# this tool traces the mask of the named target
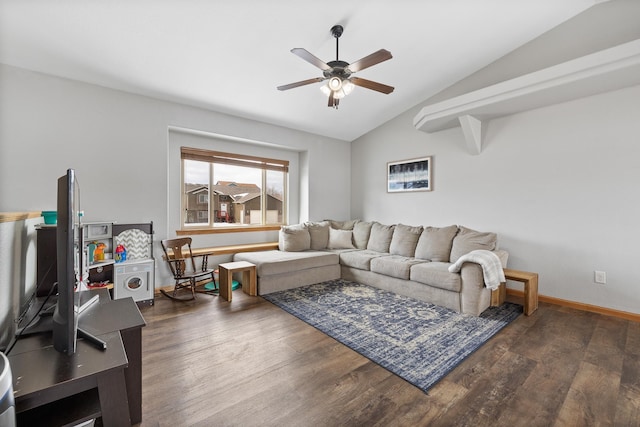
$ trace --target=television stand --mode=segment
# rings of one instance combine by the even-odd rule
[[[103,340],[81,328],[77,328],[77,334],[78,338],[83,338],[101,350],[107,350],[107,343]]]
[[[20,341],[8,357],[12,371],[17,425],[38,425],[48,418],[41,418],[46,414],[52,415],[64,422],[87,421],[88,417],[101,416],[104,426],[120,426],[131,425],[124,370],[127,366],[127,356],[119,332],[112,332],[101,336],[108,344],[107,350],[101,351],[83,340],[78,341],[76,353],[70,356],[51,349],[50,339],[44,334],[30,336]],[[69,401],[78,395],[84,396],[80,406],[73,411],[78,420],[68,419]],[[89,390],[97,390],[94,394],[98,398],[87,399]],[[26,348],[17,346],[27,344]],[[59,425],[53,422],[49,425]]]
[[[99,300],[84,311],[79,321],[80,328],[104,341],[108,347],[104,350],[99,350],[85,339],[77,340],[77,352],[70,356],[53,350],[50,333],[33,334],[19,339],[8,356],[12,374],[16,413],[19,425],[38,425],[32,420],[49,420],[52,415],[65,417],[61,425],[101,417],[105,426],[120,426],[140,423],[142,419],[141,330],[145,322],[136,304],[131,298],[111,300],[107,289],[90,291],[99,295]]]

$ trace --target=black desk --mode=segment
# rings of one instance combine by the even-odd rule
[[[18,425],[63,425],[74,420],[78,422],[101,416],[105,426],[119,426],[135,424],[141,422],[141,328],[145,323],[134,300],[129,298],[112,301],[107,290],[97,290],[100,300],[84,311],[80,318],[80,327],[108,342],[105,352],[82,339],[78,340],[76,353],[70,356],[59,353],[53,349],[50,333],[34,335],[22,338],[18,341],[8,357],[11,367]]]

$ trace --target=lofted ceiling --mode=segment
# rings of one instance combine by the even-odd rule
[[[371,0],[326,0],[322,2],[301,0],[0,0],[0,63],[125,91],[186,104],[347,141],[355,139],[552,28],[594,5],[598,0]],[[330,109],[318,83],[284,91],[275,90],[277,86],[320,76],[322,71],[290,53],[291,48],[302,47],[326,62],[335,60],[335,40],[329,31],[334,24],[344,25],[344,32],[340,40],[340,60],[353,62],[380,49],[388,49],[394,57],[354,75],[396,87],[389,96],[360,87],[340,102],[339,110]]]

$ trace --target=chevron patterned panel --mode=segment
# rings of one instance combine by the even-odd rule
[[[151,236],[138,229],[132,229],[124,231],[115,237],[115,246],[123,244],[127,251],[127,259],[143,259],[151,257],[150,247],[151,241]]]

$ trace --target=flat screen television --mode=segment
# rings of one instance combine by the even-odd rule
[[[74,169],[68,169],[66,174],[58,179],[57,198],[57,229],[56,233],[57,279],[58,298],[53,317],[53,344],[55,349],[62,353],[71,354],[75,353],[78,321],[74,302],[76,283],[76,277],[80,274],[82,265],[79,235],[81,227],[80,222],[79,187]]]
[[[25,319],[26,325],[16,331],[16,340],[21,337],[36,333],[52,332],[53,346],[56,351],[70,355],[75,353],[77,337],[84,338],[102,350],[106,350],[106,342],[79,327],[78,322],[80,314],[100,298],[90,291],[81,292],[84,269],[82,241],[82,232],[79,185],[74,169],[68,169],[66,174],[58,179],[57,196],[56,255],[57,275],[57,282],[43,301],[34,301],[36,313]],[[53,305],[45,306],[53,290],[57,290]],[[31,302],[21,317],[33,312]],[[14,341],[7,352],[13,347]],[[38,295],[35,289],[34,296]]]

